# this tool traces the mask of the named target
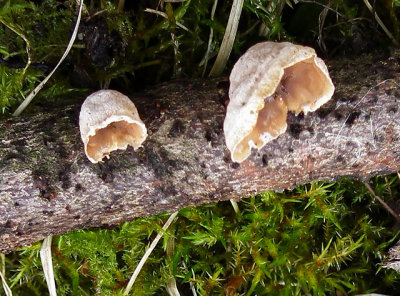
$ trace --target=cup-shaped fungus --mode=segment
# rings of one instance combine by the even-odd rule
[[[126,96],[115,90],[100,90],[88,96],[82,105],[79,117],[79,122],[81,137],[83,142],[86,155],[91,162],[96,163],[102,160],[104,156],[109,157],[110,152],[120,149],[126,149],[129,144],[135,149],[141,146],[147,136],[147,130],[144,123],[140,119],[137,109],[131,100]]]
[[[287,42],[263,42],[253,46],[243,54],[234,66],[230,75],[229,103],[224,123],[224,133],[227,146],[231,153],[232,162],[243,162],[251,153],[251,148],[261,149],[267,143],[271,141],[286,131],[287,125],[286,120],[288,111],[307,114],[317,109],[331,98],[334,92],[334,87],[325,64],[316,54],[313,48],[297,45]]]

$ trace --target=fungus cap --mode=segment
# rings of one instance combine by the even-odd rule
[[[255,45],[246,51],[235,64],[230,75],[229,103],[224,123],[224,133],[227,146],[231,153],[231,157],[234,162],[242,162],[251,154],[251,148],[261,149],[267,143],[286,131],[287,125],[286,120],[288,111],[307,114],[317,109],[331,98],[334,92],[334,87],[325,64],[316,54],[313,48],[297,45],[287,42],[280,43],[267,41]]]
[[[79,117],[79,124],[81,136],[83,142],[86,155],[91,162],[96,163],[103,160],[104,156],[109,157],[109,152],[120,149],[126,149],[129,144],[135,149],[141,146],[147,136],[147,130],[144,123],[140,119],[138,112],[133,102],[126,96],[115,90],[100,90],[88,96],[82,105]]]

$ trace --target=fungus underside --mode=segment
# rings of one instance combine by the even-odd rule
[[[124,121],[119,121],[111,123],[104,128],[102,128],[96,131],[95,135],[89,137],[89,141],[87,147],[87,153],[94,159],[102,159],[106,155],[112,151],[119,149],[125,149],[127,145],[131,145],[135,148],[140,145],[142,137],[142,128],[136,123],[131,123]]]
[[[256,124],[249,134],[238,144],[234,152],[236,159],[241,160],[246,158],[250,153],[251,148],[261,149],[264,144],[274,139],[278,136],[286,131],[287,126],[286,122],[287,116],[287,112],[291,111],[297,114],[303,111],[314,111],[315,103],[323,96],[324,90],[327,86],[327,79],[322,71],[318,68],[314,62],[314,56],[284,69],[284,74],[279,84],[272,95],[264,99],[264,104],[260,106],[258,113]]]

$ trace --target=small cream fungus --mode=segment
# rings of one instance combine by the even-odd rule
[[[135,149],[141,146],[147,136],[147,130],[144,123],[140,119],[138,112],[133,102],[126,96],[115,90],[100,90],[88,96],[82,105],[79,117],[79,125],[82,139],[86,155],[92,163],[100,162],[105,156],[109,157],[110,152],[120,149],[126,149],[129,144]]]
[[[280,43],[267,41],[254,45],[243,54],[233,67],[230,77],[229,102],[224,123],[224,133],[227,146],[231,153],[232,162],[243,162],[251,153],[251,148],[260,149],[286,131],[287,127],[286,119],[288,110],[297,113],[304,112],[304,114],[314,111],[329,100],[334,92],[334,87],[325,64],[322,59],[318,58],[313,48],[297,45],[287,42]]]

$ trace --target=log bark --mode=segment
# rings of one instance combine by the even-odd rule
[[[400,272],[400,241],[398,241],[396,245],[389,249],[389,250],[384,262],[383,261],[382,265],[384,268],[393,269],[399,272]]]
[[[317,111],[306,116],[289,114],[287,132],[259,151],[254,151],[249,159],[239,165],[231,162],[229,152],[226,148],[222,129],[229,84],[226,78],[207,80],[179,80],[162,84],[144,93],[131,95],[149,131],[149,137],[137,152],[132,150],[113,152],[111,158],[103,163],[94,165],[85,158],[78,127],[79,104],[58,107],[0,121],[0,252],[7,252],[39,240],[49,235],[62,234],[70,230],[94,227],[109,227],[139,216],[150,215],[166,211],[172,212],[184,207],[230,199],[236,199],[267,190],[284,190],[316,180],[334,181],[343,176],[365,180],[379,174],[385,174],[400,170],[400,50],[327,61],[336,89],[333,99]]]

